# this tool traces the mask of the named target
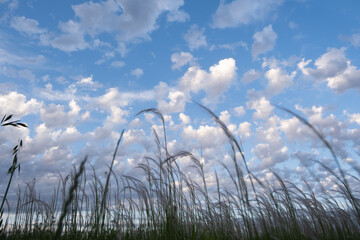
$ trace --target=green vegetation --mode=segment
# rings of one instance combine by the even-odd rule
[[[35,181],[27,184],[25,189],[19,189],[13,219],[3,217],[7,193],[15,170],[18,166],[17,161],[17,152],[21,144],[14,148],[14,161],[8,172],[10,178],[6,192],[2,197],[1,214],[1,239],[182,239],[360,239],[360,202],[357,192],[353,191],[347,180],[349,177],[359,182],[358,178],[343,171],[330,144],[326,140],[314,127],[303,118],[288,110],[283,109],[311,128],[332,154],[337,165],[339,174],[320,162],[313,161],[337,179],[338,191],[330,192],[325,189],[320,193],[315,193],[307,181],[303,180],[304,185],[309,187],[304,191],[296,185],[282,179],[276,172],[272,172],[277,182],[271,183],[256,177],[249,169],[241,146],[225,125],[216,115],[201,105],[210,114],[223,130],[228,138],[231,147],[233,164],[229,166],[223,165],[228,174],[226,178],[231,179],[233,186],[221,186],[216,171],[216,192],[210,192],[201,161],[190,153],[185,151],[171,155],[168,151],[164,119],[160,112],[155,109],[147,109],[140,113],[151,112],[159,116],[163,123],[164,145],[155,131],[155,139],[158,149],[156,157],[146,157],[144,163],[137,165],[144,173],[143,177],[136,178],[132,176],[117,176],[112,167],[124,132],[118,141],[106,178],[100,178],[93,167],[90,174],[85,169],[86,157],[81,163],[77,171],[75,167],[68,177],[59,176],[59,184],[50,200],[42,200],[36,191]],[[178,164],[178,159],[186,157],[191,159],[202,180],[201,184],[186,176]],[[353,172],[360,173],[355,167]],[[10,120],[5,117],[2,122]]]

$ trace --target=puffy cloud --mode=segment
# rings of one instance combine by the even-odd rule
[[[253,69],[250,69],[250,70],[244,73],[241,79],[241,82],[245,83],[249,83],[259,78],[261,75],[260,73]]]
[[[109,109],[113,106],[118,106],[122,107],[126,106],[131,102],[139,100],[140,101],[146,101],[155,99],[155,95],[153,90],[151,90],[140,92],[119,92],[117,88],[111,88],[107,90],[107,92],[103,95],[90,100],[91,104],[91,105],[96,107],[98,106],[105,109]]]
[[[243,116],[245,114],[245,110],[243,106],[237,106],[239,107],[235,107],[234,110],[235,115],[239,117]]]
[[[222,59],[219,63],[214,65],[209,68],[209,72],[204,71],[197,66],[190,67],[188,70],[180,80],[179,83],[179,87],[185,91],[183,92],[192,92],[197,93],[201,90],[204,90],[207,94],[207,99],[214,100],[221,96],[229,87],[236,77],[236,66],[234,58]]]
[[[240,137],[242,139],[251,137],[252,133],[251,128],[251,123],[247,122],[243,122],[239,124],[237,131],[237,133]]]
[[[280,119],[276,116],[273,116],[266,121],[264,125],[261,126],[256,129],[256,134],[257,138],[260,142],[251,150],[255,155],[260,162],[256,167],[259,171],[265,168],[273,167],[277,164],[286,161],[288,158],[288,148],[284,145],[279,128]]]
[[[281,68],[277,67],[279,68],[272,68],[266,72],[265,76],[268,80],[268,84],[266,88],[266,92],[272,95],[274,95],[278,94],[285,88],[289,87],[292,83],[292,81],[296,74],[296,71],[294,71],[289,75]]]
[[[10,26],[22,33],[24,33],[31,36],[32,35],[37,35],[46,32],[46,30],[38,27],[39,24],[37,20],[27,18],[23,16],[20,17],[18,16],[12,18]]]
[[[185,110],[185,106],[187,99],[187,98],[184,92],[180,91],[170,91],[168,94],[169,103],[164,100],[160,100],[158,103],[158,109],[163,113],[167,113],[182,112]]]
[[[131,74],[137,78],[139,78],[144,74],[143,69],[139,68],[136,68],[132,70],[131,73]]]
[[[5,114],[10,115],[8,114],[13,114],[18,117],[21,117],[30,114],[38,113],[43,104],[43,103],[33,98],[29,100],[27,100],[25,95],[15,92],[11,92],[7,94],[0,94],[0,110],[1,116]]]
[[[127,122],[126,118],[129,114],[129,112],[125,110],[115,106],[111,106],[110,109],[110,113],[105,120],[104,125],[104,127],[108,129],[112,129],[113,127],[124,124]]]
[[[256,119],[266,119],[272,112],[274,108],[271,104],[269,100],[259,94],[255,92],[249,92],[248,96],[249,100],[250,101],[246,102],[247,108],[256,110],[257,111],[253,114],[253,118]]]
[[[273,49],[277,38],[277,34],[273,31],[272,26],[273,25],[269,25],[262,30],[263,31],[257,32],[253,35],[254,41],[252,45],[252,55],[253,59],[256,59],[258,55],[265,53]]]
[[[69,117],[69,116],[65,111],[65,107],[62,105],[49,104],[51,105],[45,107],[41,109],[41,118],[44,123],[45,123],[47,128],[63,127],[64,126],[68,125],[73,119]]]
[[[333,114],[327,115],[324,114],[324,108],[320,106],[318,107],[314,106],[311,108],[303,108],[297,105],[296,108],[305,114],[310,124],[312,124],[329,142],[332,146],[336,154],[343,159],[348,158],[347,144],[350,142],[356,150],[360,147],[360,143],[358,140],[360,133],[359,129],[350,129],[347,121],[343,122],[339,121]],[[279,129],[284,132],[287,138],[293,141],[298,141],[304,143],[310,143],[311,147],[321,148],[325,148],[325,147],[313,131],[294,117],[289,119],[281,119]],[[349,121],[356,120],[356,114],[354,119],[350,118]]]
[[[348,115],[350,122],[354,122],[358,124],[359,126],[360,124],[360,113],[355,113],[353,114],[348,114]]]
[[[190,117],[183,113],[180,113],[179,115],[179,119],[180,119],[183,125],[189,124],[191,121]]]
[[[269,142],[270,143],[260,143],[255,146],[252,150],[256,157],[260,160],[260,164],[257,166],[257,170],[262,170],[266,168],[270,168],[275,166],[277,164],[286,161],[288,158],[288,152],[287,154],[288,149],[287,147],[282,145],[283,144],[279,145],[277,143],[273,143]]]
[[[224,144],[227,140],[221,129],[217,127],[205,125],[201,125],[198,129],[194,129],[192,126],[188,126],[184,127],[183,131],[181,136],[184,142],[191,146],[194,141],[196,145],[197,143],[197,148],[209,148],[218,147]]]
[[[342,93],[350,89],[354,88],[360,91],[360,81],[358,81],[358,77],[360,74],[360,70],[356,67],[352,65],[350,60],[346,58],[344,51],[345,51],[345,48],[338,49],[334,48],[330,48],[327,52],[317,59],[314,64],[317,69],[306,67],[310,64],[311,60],[307,60],[303,59],[298,65],[299,68],[305,76],[308,76],[317,81],[326,81],[328,86],[333,90],[338,93]]]
[[[228,3],[224,1],[220,1],[220,5],[213,16],[213,20],[212,27],[219,28],[236,27],[243,24],[248,24],[260,20],[264,19],[268,14],[279,6],[283,1],[281,0],[235,0]]]
[[[185,41],[188,43],[190,50],[195,50],[203,46],[207,46],[206,36],[204,35],[205,29],[206,28],[200,28],[196,25],[192,25],[185,35],[184,36]]]
[[[178,69],[187,64],[192,62],[194,59],[193,55],[191,53],[185,52],[181,52],[179,53],[175,53],[171,55],[171,61],[173,64],[171,68],[174,69]]]

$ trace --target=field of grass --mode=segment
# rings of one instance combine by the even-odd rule
[[[314,132],[331,153],[338,168],[336,172],[320,162],[316,162],[337,180],[338,191],[329,191],[325,190],[315,193],[307,182],[303,179],[303,185],[308,186],[307,190],[301,189],[296,185],[281,178],[276,172],[272,172],[276,182],[267,182],[256,177],[248,167],[241,146],[220,119],[209,110],[203,107],[215,120],[228,138],[232,151],[233,162],[231,166],[222,165],[229,174],[225,177],[231,180],[233,186],[221,186],[218,174],[214,173],[217,181],[216,191],[210,192],[201,161],[188,152],[184,151],[172,155],[168,152],[164,119],[156,109],[147,109],[142,112],[151,112],[159,116],[164,126],[164,136],[158,136],[155,132],[158,151],[155,157],[146,157],[144,163],[138,166],[143,172],[147,179],[130,176],[119,176],[112,170],[118,147],[121,147],[122,133],[116,147],[106,178],[100,178],[94,167],[89,173],[84,166],[90,166],[86,159],[67,177],[59,176],[59,184],[55,189],[51,200],[42,200],[36,189],[35,181],[28,183],[25,189],[18,189],[17,202],[12,205],[7,203],[6,198],[8,189],[12,188],[11,179],[18,167],[17,152],[21,147],[21,141],[13,150],[13,163],[9,169],[6,193],[2,195],[0,239],[187,239],[360,239],[360,203],[359,194],[348,184],[348,179],[352,178],[359,182],[359,178],[343,171],[331,146],[317,130],[303,118],[288,110],[282,109],[296,117]],[[201,184],[186,176],[178,164],[178,159],[188,157],[202,179]],[[3,117],[2,126],[12,119]],[[14,216],[9,219],[9,205]],[[355,167],[352,172],[360,173]],[[26,125],[17,125],[17,127],[26,127]],[[12,125],[20,124],[17,120]]]

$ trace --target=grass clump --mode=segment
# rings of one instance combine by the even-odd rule
[[[340,173],[338,174],[321,162],[313,161],[336,179],[337,190],[332,192],[324,189],[316,194],[308,181],[303,179],[305,189],[301,189],[295,184],[287,181],[274,171],[270,171],[274,178],[274,182],[259,179],[249,168],[242,147],[226,126],[215,114],[205,107],[199,106],[209,113],[221,128],[229,140],[232,158],[232,165],[221,164],[227,174],[226,178],[231,180],[232,186],[222,186],[217,172],[214,172],[216,187],[213,192],[209,186],[202,161],[189,152],[183,151],[173,154],[169,154],[164,118],[157,109],[147,109],[139,113],[151,112],[159,116],[163,127],[163,144],[155,130],[155,141],[158,147],[155,157],[146,157],[137,167],[143,172],[143,176],[118,176],[112,169],[124,131],[120,135],[106,178],[102,180],[97,175],[96,170],[92,167],[92,175],[85,170],[86,158],[82,161],[78,170],[74,168],[69,176],[64,177],[59,173],[59,186],[55,188],[52,199],[43,200],[36,194],[35,181],[27,184],[25,191],[19,188],[14,217],[10,225],[2,225],[2,239],[122,239],[126,240],[145,239],[274,239],[360,239],[359,193],[352,190],[347,178],[351,178],[358,183],[360,178],[347,173],[342,169],[330,144],[314,127],[303,118],[290,110],[283,109],[297,118],[311,129],[320,139],[331,153]],[[180,158],[190,158],[201,180],[197,181],[185,174],[179,163]],[[70,188],[65,187],[70,181]]]

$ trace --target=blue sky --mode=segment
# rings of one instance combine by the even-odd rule
[[[321,132],[328,137],[344,167],[359,163],[357,154],[360,150],[360,94],[360,3],[356,1],[265,0],[204,1],[164,0],[72,1],[34,1],[0,0],[0,115],[11,114],[29,125],[28,129],[0,128],[1,169],[7,169],[12,148],[20,137],[25,143],[21,153],[22,174],[17,179],[23,182],[38,178],[38,184],[45,189],[50,181],[56,184],[58,171],[66,173],[86,155],[99,171],[105,172],[121,130],[125,129],[124,140],[115,167],[119,174],[136,174],[135,165],[143,161],[142,156],[155,154],[153,128],[161,133],[161,123],[152,113],[135,116],[137,112],[147,108],[157,108],[164,114],[169,137],[169,149],[172,154],[183,149],[203,157],[202,161],[209,176],[210,186],[214,181],[213,171],[223,171],[218,162],[231,163],[227,141],[220,129],[203,110],[191,101],[197,101],[213,110],[242,143],[250,168],[262,178],[266,178],[268,169],[275,169],[294,182],[300,176],[309,174],[305,167],[311,165],[318,174],[325,173],[309,159],[319,159],[335,169],[335,164],[316,136],[295,118],[275,108],[274,104],[286,107],[305,117]],[[186,170],[192,162],[184,158],[180,163]],[[333,188],[331,176],[322,183]],[[189,169],[186,173],[197,175]],[[223,175],[223,183],[229,180]]]

